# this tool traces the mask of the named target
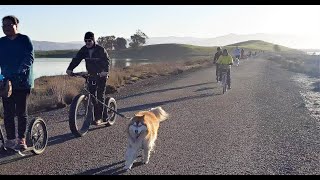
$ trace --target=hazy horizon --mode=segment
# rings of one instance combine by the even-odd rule
[[[252,34],[282,34],[285,36],[294,36],[299,39],[298,43],[292,42],[292,48],[307,49],[320,49],[320,23],[317,22],[320,15],[320,5],[208,5],[104,5],[92,5],[88,6],[78,5],[0,5],[0,16],[13,15],[17,16],[20,21],[18,28],[19,32],[26,34],[33,40],[38,41],[61,42],[75,42],[82,41],[84,33],[88,31],[94,32],[96,37],[113,35],[117,37],[123,37],[127,39],[139,29],[150,37],[166,37],[170,36],[179,37],[214,38],[231,34],[243,35]]]

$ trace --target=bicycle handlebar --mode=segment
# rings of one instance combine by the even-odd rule
[[[92,74],[87,73],[89,72],[77,72],[75,73],[71,73],[70,77],[71,76],[75,76],[78,77],[76,76],[80,77],[87,78],[91,76],[100,76],[100,73]]]

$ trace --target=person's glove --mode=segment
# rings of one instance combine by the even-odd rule
[[[108,76],[108,72],[106,72],[104,71],[100,73],[100,77],[107,77]]]
[[[72,70],[66,70],[67,75],[71,76],[73,72]]]

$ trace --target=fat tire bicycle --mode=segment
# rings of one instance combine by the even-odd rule
[[[99,101],[96,96],[90,93],[88,88],[89,78],[91,78],[99,75],[100,74],[91,75],[86,72],[80,72],[76,73],[72,73],[71,76],[82,77],[86,80],[84,84],[84,92],[79,94],[74,97],[70,106],[69,113],[69,126],[71,131],[74,136],[79,137],[84,136],[88,131],[91,125],[94,121],[94,111],[93,98],[99,103],[103,104],[102,117],[102,123],[98,126],[110,126],[114,125],[117,117],[116,113],[117,109],[117,105],[116,100],[112,97],[104,95],[104,102]]]

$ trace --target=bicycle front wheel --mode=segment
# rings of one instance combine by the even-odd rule
[[[45,149],[47,145],[48,137],[47,127],[46,124],[42,118],[41,118],[38,117],[33,119],[29,127],[28,135],[28,139],[31,143],[32,148],[33,147],[32,151],[33,153],[38,155],[44,152]]]
[[[4,143],[5,144],[4,136],[1,125],[0,127],[0,133],[1,145],[2,143],[1,148],[4,150],[6,150]]]
[[[88,131],[93,120],[93,106],[91,101],[90,100],[88,95],[80,94],[73,99],[73,100],[70,106],[69,115],[69,126],[71,131],[74,136],[79,137],[84,136]]]
[[[105,108],[104,111],[103,115],[105,120],[105,121],[109,122],[107,124],[107,126],[111,126],[115,123],[116,119],[116,113],[115,115],[114,111],[117,111],[117,105],[115,99],[111,97],[106,97],[105,103],[106,101],[107,103],[108,108]]]

